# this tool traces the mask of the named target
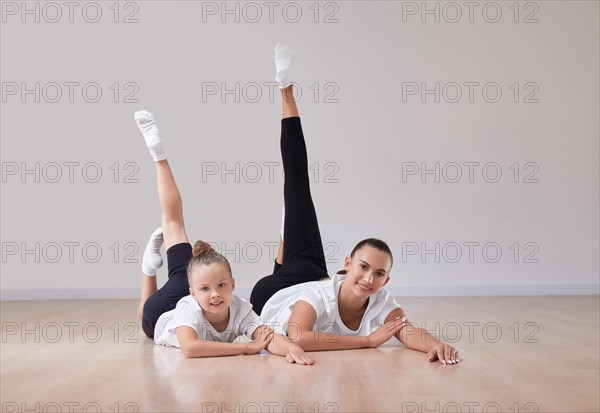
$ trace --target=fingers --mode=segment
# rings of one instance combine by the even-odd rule
[[[268,344],[272,341],[274,333],[272,329],[264,329],[266,330],[262,331],[259,337],[257,337],[257,344],[263,349],[268,346]]]
[[[265,347],[273,340],[274,334],[273,330],[269,330],[264,336],[263,342],[265,346]]]
[[[305,353],[303,357],[306,362],[311,365],[316,363],[316,361],[314,357],[310,355]]]
[[[296,363],[306,365],[311,365],[315,363],[315,359],[311,356],[305,353],[299,355],[294,354],[293,357],[294,356]]]
[[[393,323],[390,327],[390,338],[395,335],[406,326],[406,318],[400,318],[402,319],[394,320],[394,325]]]
[[[458,353],[451,345],[450,347],[450,363],[453,364],[459,363]]]
[[[389,321],[368,336],[370,344],[370,347],[377,347],[382,344],[388,341],[392,337],[396,335],[407,323],[406,317],[399,317],[395,319],[390,321]]]
[[[438,354],[440,355],[439,360],[444,364],[451,365],[455,364],[459,362],[458,353],[452,346],[446,344],[440,349],[438,349]]]
[[[295,363],[303,365],[311,365],[315,363],[315,359],[311,356],[303,352],[301,353],[291,352],[287,354],[286,359],[289,363]]]
[[[385,324],[388,325],[395,326],[403,324],[407,321],[406,317],[398,317],[392,320]]]
[[[403,318],[397,318],[386,323],[381,327],[388,332],[392,335],[399,331],[406,323],[406,317],[401,317]]]

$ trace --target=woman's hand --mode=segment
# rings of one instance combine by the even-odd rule
[[[406,322],[406,316],[401,318],[397,318],[386,323],[384,325],[373,332],[367,337],[369,347],[377,347],[386,342],[405,326]]]
[[[430,362],[432,362],[439,359],[443,364],[455,364],[459,362],[458,353],[456,349],[450,345],[440,342],[435,344],[433,348],[428,352],[428,358]]]
[[[289,351],[286,356],[286,360],[291,364],[295,363],[303,365],[310,365],[315,364],[315,359],[310,355],[304,352],[304,350],[298,346],[294,344],[290,344]]]
[[[255,354],[266,348],[268,344],[272,341],[274,333],[272,329],[265,327],[266,328],[261,328],[256,337],[252,342],[246,345],[246,351],[243,353],[247,355]]]

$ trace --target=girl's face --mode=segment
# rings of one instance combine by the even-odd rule
[[[365,298],[372,296],[382,289],[389,280],[389,275],[392,263],[391,258],[387,253],[366,245],[355,252],[354,257],[346,257],[344,268],[347,272],[345,282],[349,283],[352,293],[358,297]]]
[[[190,294],[196,299],[202,309],[206,312],[216,315],[228,310],[230,304],[232,300],[232,294],[235,286],[235,282],[228,270],[226,266],[220,263],[215,263],[208,265],[202,265],[194,267],[191,276]]]

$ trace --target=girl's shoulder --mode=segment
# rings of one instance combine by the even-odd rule
[[[247,300],[236,295],[232,293],[232,300],[230,306],[230,311],[231,315],[235,318],[242,318],[246,317],[249,313],[254,311],[251,304]]]
[[[176,305],[175,310],[181,311],[192,312],[196,312],[200,311],[201,313],[201,308],[196,300],[193,296],[189,295],[182,298],[178,301]]]

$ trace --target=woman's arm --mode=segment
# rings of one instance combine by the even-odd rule
[[[195,330],[188,326],[181,326],[176,328],[176,335],[184,357],[189,358],[208,357],[229,356],[243,354],[254,354],[259,352],[267,346],[272,339],[273,333],[267,331],[263,334],[258,335],[254,341],[248,344],[239,343],[228,343],[198,340]]]
[[[290,363],[294,363],[306,365],[311,365],[315,363],[315,359],[311,356],[305,353],[304,350],[297,345],[291,342],[284,336],[277,334],[273,334],[273,340],[267,345],[266,350],[275,355],[286,357],[286,360]],[[269,329],[266,325],[262,325],[255,330],[253,334],[253,338],[262,333],[262,331]]]
[[[427,353],[430,361],[434,361],[438,359],[445,364],[453,364],[458,362],[458,352],[451,346],[440,341],[423,329],[414,326],[406,318],[405,311],[401,308],[396,308],[386,317],[385,322],[396,319],[398,317],[404,317],[407,325],[395,334],[396,338],[408,348],[422,352]]]
[[[307,302],[301,300],[295,303],[288,325],[288,336],[292,342],[297,344],[306,351],[317,351],[340,350],[364,348],[376,347],[382,344],[391,338],[403,325],[403,320],[393,320],[383,326],[368,336],[350,336],[336,335],[312,331],[312,327],[317,317],[316,312],[312,306]]]

